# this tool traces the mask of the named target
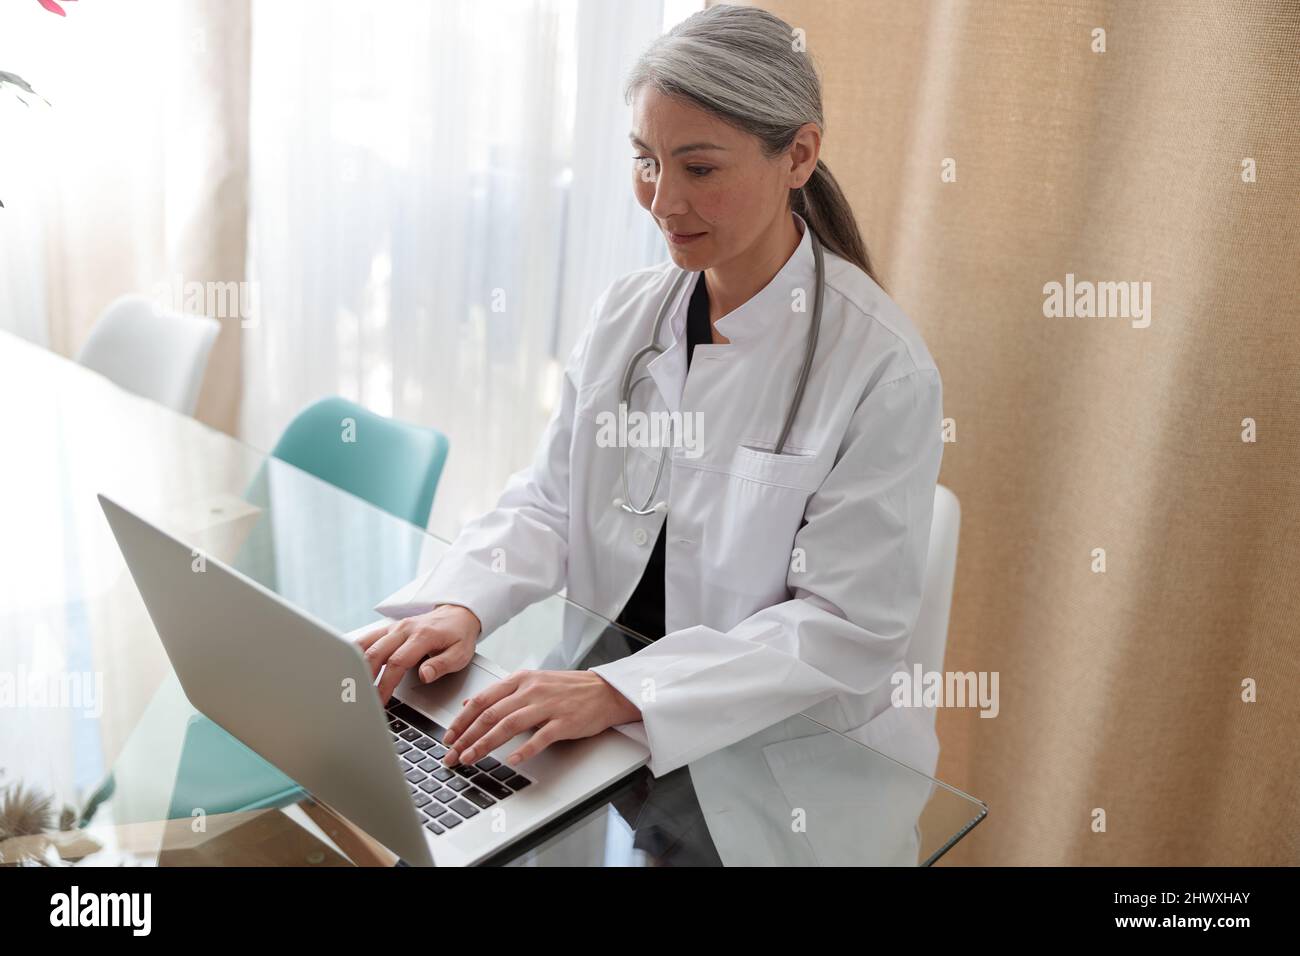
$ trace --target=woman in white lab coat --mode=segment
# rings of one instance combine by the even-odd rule
[[[472,762],[524,730],[536,731],[511,759],[525,760],[557,740],[593,735],[612,726],[645,742],[656,777],[730,746],[801,711],[930,772],[938,751],[929,719],[892,713],[890,676],[902,667],[920,602],[941,444],[941,378],[917,330],[877,283],[852,212],[819,154],[824,126],[817,73],[786,23],[757,8],[714,6],[683,22],[649,47],[630,75],[632,189],[665,236],[671,261],[621,277],[602,293],[566,365],[561,399],[529,467],[511,477],[495,508],[468,524],[436,567],[378,606],[397,621],[360,639],[386,699],[411,667],[426,681],[467,666],[478,640],[531,604],[566,587],[569,600],[614,619],[640,582],[656,541],[664,535],[664,635],[633,655],[588,669],[518,672],[470,701],[450,729],[451,759]],[[642,412],[680,413],[650,514],[632,514],[654,487],[664,435],[617,427],[625,365],[650,340],[657,313],[683,270],[690,274],[670,302],[658,343],[663,352],[638,365],[639,385],[624,421]],[[811,230],[826,251],[823,315],[805,391],[781,454],[774,452],[803,362],[816,289]],[[703,282],[713,339],[695,348],[688,376],[685,333],[688,305]]]

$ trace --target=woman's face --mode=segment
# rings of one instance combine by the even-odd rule
[[[797,158],[798,148],[773,158],[764,155],[759,139],[732,126],[696,106],[643,85],[633,99],[633,185],[639,203],[650,212],[663,233],[676,266],[688,271],[702,271],[723,265],[762,245],[760,240],[779,224],[788,207],[789,189],[803,185],[816,163],[815,145],[811,160]]]

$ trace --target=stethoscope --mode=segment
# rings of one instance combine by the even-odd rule
[[[825,288],[823,254],[821,244],[809,225],[805,227],[809,230],[816,271],[816,285],[812,320],[803,361],[792,402],[774,450],[775,454],[780,455],[802,401],[816,347],[821,320],[823,296]],[[665,350],[657,344],[661,327],[669,306],[677,297],[683,285],[691,273],[682,270],[672,288],[661,304],[654,326],[650,344],[637,351],[626,365],[620,393],[621,406],[630,407],[631,392],[650,375],[644,374],[633,383],[632,377],[640,360],[648,354],[662,354]],[[660,501],[651,506],[661,481],[667,457],[668,446],[661,450],[653,487],[640,508],[631,503],[628,478],[628,442],[623,442],[623,498],[614,498],[614,504],[630,513],[643,516],[667,511],[667,502]]]

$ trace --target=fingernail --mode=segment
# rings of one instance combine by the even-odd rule
[[[453,742],[457,735],[457,733],[453,731],[449,731],[444,735],[443,744],[446,746],[450,746]]]
[[[517,765],[521,760],[520,755],[516,754],[512,754],[508,759],[508,763],[512,765]]]
[[[460,755],[459,759],[463,762],[468,763],[472,763],[475,758],[475,750],[472,748]]]

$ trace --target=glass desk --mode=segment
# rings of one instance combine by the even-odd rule
[[[360,830],[283,779],[246,806],[192,817],[177,790],[206,786],[198,731],[224,738],[266,782],[281,775],[193,710],[179,686],[95,497],[104,492],[205,553],[228,563],[342,633],[374,622],[373,605],[437,562],[449,543],[198,422],[121,391],[100,376],[7,334],[0,333],[0,391],[10,409],[6,458],[0,470],[0,785],[8,812],[0,834],[0,862],[99,865],[394,865],[395,857]],[[929,865],[984,819],[983,803],[799,714],[741,742],[656,779],[644,767],[486,861],[498,865]],[[588,665],[634,652],[644,640],[557,596],[537,603],[480,642],[479,650],[507,670]],[[575,623],[581,636],[579,660],[572,660]]]

